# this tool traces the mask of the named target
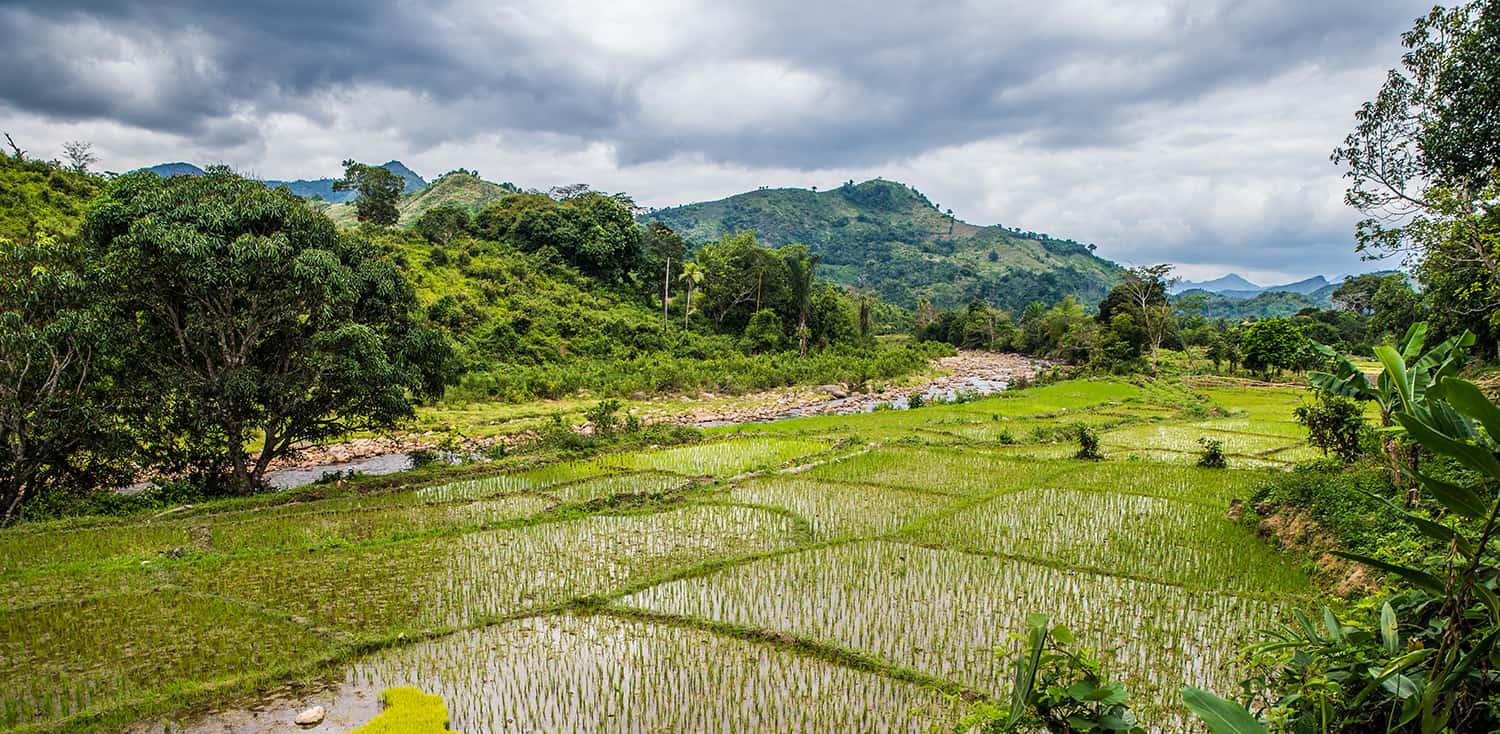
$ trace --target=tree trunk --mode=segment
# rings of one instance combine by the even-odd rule
[[[227,446],[231,465],[230,488],[235,495],[248,495],[253,487],[247,455],[244,446],[244,439],[243,430],[239,425],[232,424],[226,427],[227,439]]]
[[[666,331],[668,324],[668,311],[669,291],[670,277],[671,259],[669,256],[666,260],[663,288],[663,330]]]
[[[684,330],[689,329],[689,318],[691,307],[691,298],[693,291],[692,279],[688,279],[687,284],[686,298],[684,308]]]
[[[799,356],[805,358],[807,353],[807,340],[806,311],[805,307],[799,312],[799,324],[798,328],[799,344]]]
[[[17,482],[6,482],[0,493],[0,528],[10,525],[13,521],[25,496],[25,487]]]

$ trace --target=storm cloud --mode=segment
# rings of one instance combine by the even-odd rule
[[[1268,279],[1369,268],[1351,254],[1352,214],[1341,206],[1342,185],[1326,155],[1352,124],[1352,112],[1400,56],[1399,35],[1426,4],[1348,0],[971,2],[535,3],[365,1],[218,3],[176,1],[78,2],[0,2],[0,126],[38,152],[78,137],[95,141],[106,167],[117,170],[169,160],[224,161],[265,176],[288,178],[333,175],[341,158],[401,159],[428,176],[460,166],[529,187],[584,180],[659,206],[721,196],[759,185],[821,185],[880,175],[911,183],[970,221],[1017,226],[1099,243],[1102,254],[1126,262],[1175,261],[1192,277],[1233,270]]]

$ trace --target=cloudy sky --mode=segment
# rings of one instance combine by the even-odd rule
[[[93,141],[103,169],[120,171],[166,161],[221,162],[269,179],[335,176],[344,157],[376,162],[397,158],[429,178],[460,166],[529,188],[583,181],[656,207],[714,198],[761,186],[829,186],[878,176],[910,183],[967,221],[1021,227],[1100,244],[1100,254],[1125,263],[1175,262],[1186,277],[1201,278],[1236,271],[1263,282],[1388,267],[1359,261],[1352,251],[1353,214],[1342,205],[1343,181],[1327,155],[1352,126],[1352,114],[1400,57],[1399,35],[1429,4],[1402,0],[991,0],[987,2],[689,2],[413,2],[409,0],[270,0],[259,2],[0,0],[0,127],[36,156],[56,157],[67,140]]]

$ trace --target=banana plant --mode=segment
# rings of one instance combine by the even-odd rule
[[[1401,578],[1412,588],[1382,605],[1377,620],[1363,625],[1344,623],[1325,607],[1321,627],[1306,615],[1294,610],[1291,621],[1270,631],[1265,641],[1249,648],[1251,653],[1279,658],[1294,686],[1276,690],[1271,699],[1301,712],[1291,731],[1344,731],[1347,723],[1378,721],[1386,730],[1427,734],[1491,729],[1492,718],[1477,718],[1474,702],[1492,697],[1497,685],[1495,668],[1500,661],[1500,615],[1494,545],[1500,524],[1500,409],[1475,385],[1447,374],[1441,362],[1422,368],[1438,378],[1424,383],[1399,368],[1390,349],[1384,356],[1400,406],[1391,416],[1410,441],[1435,455],[1449,459],[1472,472],[1475,479],[1457,484],[1414,472],[1415,484],[1464,529],[1413,513],[1375,495],[1392,513],[1448,550],[1445,558],[1420,565],[1407,565],[1347,552],[1337,554]],[[1262,734],[1268,730],[1244,705],[1195,689],[1183,690],[1184,702],[1216,734]],[[1413,617],[1399,621],[1397,607]]]
[[[1429,325],[1420,321],[1409,328],[1398,347],[1380,345],[1375,351],[1383,370],[1374,383],[1350,360],[1327,345],[1314,344],[1313,348],[1327,359],[1332,371],[1312,371],[1308,379],[1314,388],[1339,396],[1376,403],[1380,411],[1382,442],[1393,484],[1415,490],[1406,481],[1405,474],[1416,470],[1416,455],[1402,448],[1404,429],[1395,419],[1395,414],[1424,402],[1430,387],[1445,378],[1456,376],[1476,340],[1475,334],[1466,330],[1423,352]],[[1408,499],[1415,501],[1414,492]]]
[[[1422,489],[1451,514],[1483,525],[1476,538],[1443,524],[1393,507],[1416,531],[1442,543],[1450,550],[1446,562],[1431,569],[1391,563],[1345,551],[1338,555],[1396,575],[1441,599],[1448,632],[1439,647],[1408,661],[1407,668],[1393,671],[1420,683],[1420,731],[1429,734],[1445,730],[1463,695],[1462,683],[1481,665],[1488,665],[1500,631],[1500,600],[1495,593],[1494,555],[1490,547],[1500,529],[1500,503],[1495,494],[1500,485],[1500,410],[1475,384],[1446,375],[1423,386],[1425,393],[1418,399],[1414,387],[1421,384],[1397,372],[1398,383],[1414,388],[1403,394],[1403,410],[1393,416],[1411,440],[1433,454],[1453,460],[1480,477],[1473,487],[1449,482],[1419,473],[1412,474]],[[1485,611],[1481,620],[1475,620],[1470,611],[1476,603]]]

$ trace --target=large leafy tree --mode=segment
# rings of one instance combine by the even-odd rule
[[[1403,254],[1418,266],[1418,273],[1435,299],[1470,323],[1483,322],[1492,334],[1500,327],[1500,213],[1494,205],[1500,198],[1500,108],[1500,1],[1481,0],[1450,8],[1437,7],[1417,21],[1402,39],[1408,50],[1399,69],[1392,69],[1378,95],[1356,113],[1357,126],[1333,153],[1333,161],[1345,166],[1350,183],[1345,200],[1366,215],[1357,228],[1358,250],[1372,257]]]
[[[259,485],[271,460],[289,454],[297,443],[388,427],[413,414],[413,400],[438,393],[449,375],[452,353],[439,333],[414,319],[415,293],[395,266],[367,241],[337,232],[331,222],[286,190],[273,191],[216,166],[204,176],[162,179],[150,173],[125,175],[110,183],[85,221],[84,234],[120,285],[117,298],[134,371],[132,384],[152,398],[151,407],[136,417],[168,440],[152,442],[167,468],[192,469],[214,475],[239,492]]]
[[[397,205],[405,186],[405,181],[397,174],[383,167],[359,163],[350,159],[343,161],[346,176],[333,184],[333,191],[355,191],[358,195],[355,204],[357,217],[360,222],[382,226],[396,225],[401,215]]]
[[[24,503],[50,491],[88,488],[129,475],[123,460],[130,444],[111,412],[115,402],[109,374],[116,358],[109,307],[99,297],[101,290],[98,265],[74,244],[44,235],[26,243],[0,239],[0,526],[15,520]]]
[[[553,254],[586,274],[607,279],[619,279],[633,271],[641,258],[642,237],[624,197],[583,190],[560,199],[536,193],[507,195],[485,208],[476,218],[475,227],[479,235],[489,239],[511,242],[524,251]]]
[[[763,309],[785,312],[791,299],[786,261],[775,252],[760,245],[752,231],[726,236],[717,242],[705,245],[696,257],[696,263],[701,266],[704,277],[699,301],[701,310],[725,332],[742,332],[754,313]]]
[[[1309,346],[1309,342],[1298,325],[1290,319],[1268,319],[1252,323],[1246,327],[1241,337],[1241,348],[1244,364],[1251,369],[1267,371],[1289,369],[1296,365],[1304,347]]]
[[[1139,329],[1141,346],[1149,347],[1152,373],[1157,372],[1159,351],[1172,328],[1173,310],[1168,298],[1168,290],[1174,281],[1171,264],[1133,267],[1122,272],[1122,280],[1101,303],[1097,320],[1103,324],[1112,324],[1119,313],[1128,313]]]

